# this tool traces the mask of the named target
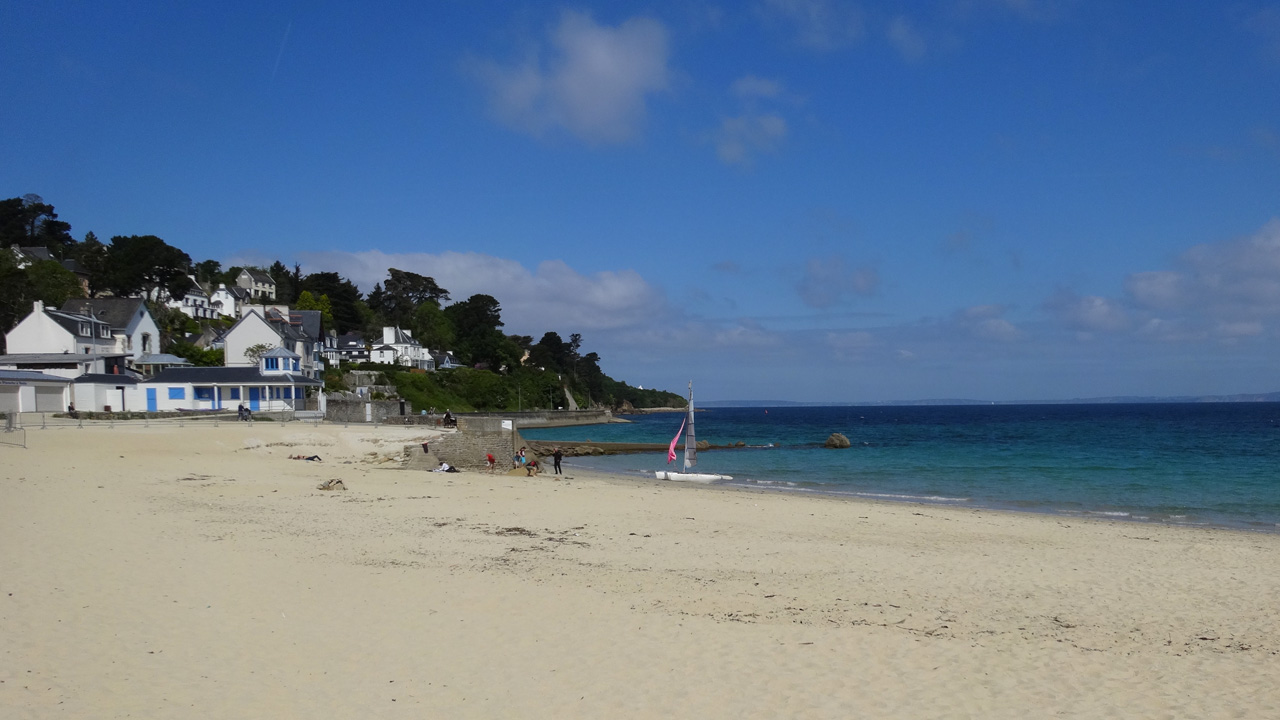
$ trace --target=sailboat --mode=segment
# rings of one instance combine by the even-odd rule
[[[661,471],[655,471],[656,479],[663,480],[707,483],[725,480],[732,480],[731,476],[715,474],[689,472],[697,462],[696,438],[694,426],[694,409],[692,383],[690,381],[687,416],[670,444],[668,454],[668,465],[676,459],[675,447],[684,433],[685,439],[683,462],[683,472]]]

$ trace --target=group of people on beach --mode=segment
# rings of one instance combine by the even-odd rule
[[[541,466],[535,457],[528,457],[527,448],[522,446],[512,459],[512,468],[515,469],[523,467],[526,471],[526,475],[530,477],[538,474],[541,470]],[[563,458],[563,453],[560,447],[555,447],[552,454],[554,474],[562,474],[561,462]],[[493,473],[497,470],[496,459],[492,453],[486,453],[486,472]]]

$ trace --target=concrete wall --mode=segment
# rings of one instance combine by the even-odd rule
[[[83,412],[104,412],[108,406],[112,412],[146,411],[145,399],[138,386],[133,384],[117,386],[99,383],[75,383],[73,387],[76,409]],[[116,387],[124,387],[123,392]]]
[[[484,470],[486,453],[492,453],[496,458],[499,471],[504,472],[511,468],[512,457],[520,447],[527,444],[516,429],[503,429],[504,418],[494,417],[458,417],[458,432],[448,433],[430,443],[431,455],[461,469],[472,470]]]
[[[401,413],[401,400],[382,400],[378,401],[348,400],[336,399],[331,396],[326,401],[325,419],[331,422],[354,423],[363,423],[368,422],[381,423],[390,418],[398,418]],[[411,404],[406,401],[404,405],[405,413],[411,415],[413,411]]]

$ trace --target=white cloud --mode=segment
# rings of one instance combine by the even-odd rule
[[[1004,342],[1010,342],[1018,339],[1021,333],[1015,325],[1003,317],[1006,310],[1002,305],[981,305],[967,308],[956,313],[951,323],[976,339]]]
[[[873,295],[879,287],[880,280],[877,270],[868,266],[849,268],[844,257],[837,254],[826,258],[811,258],[806,263],[802,278],[795,288],[804,304],[817,308],[826,308],[837,304],[852,295],[867,296]]]
[[[748,75],[735,80],[731,86],[731,92],[736,96],[745,100],[757,98],[778,98],[783,94],[783,88],[780,82]]]
[[[1180,273],[1169,271],[1150,271],[1131,274],[1125,281],[1125,289],[1138,306],[1158,310],[1167,310],[1183,306],[1188,300],[1187,279]]]
[[[504,66],[494,61],[481,61],[475,69],[488,90],[490,103],[495,114],[512,127],[539,137],[552,129],[563,129],[590,143],[615,143],[635,138],[644,119],[648,95],[667,89],[669,81],[667,32],[661,23],[647,18],[633,18],[614,28],[598,24],[587,15],[566,10],[550,37],[551,52],[545,62],[535,55],[517,66]]]
[[[724,163],[741,165],[749,164],[754,154],[762,152],[773,152],[786,137],[788,130],[786,120],[777,114],[748,114],[739,117],[725,118],[714,136],[718,156]]]
[[[392,267],[433,277],[457,301],[479,293],[491,295],[499,301],[508,332],[543,332],[550,329],[566,328],[572,331],[604,330],[649,324],[669,313],[664,295],[632,270],[612,271],[583,275],[560,260],[543,261],[533,272],[516,261],[477,253],[444,252],[439,254],[417,253],[390,254],[371,250],[352,253],[340,252],[303,253],[301,257],[306,272],[321,270],[337,271],[367,291],[376,283],[386,279],[387,269]]]
[[[1102,332],[1116,332],[1130,328],[1131,321],[1123,307],[1118,302],[1099,296],[1079,296],[1067,291],[1061,291],[1045,304],[1068,328],[1087,333]]]
[[[764,0],[765,15],[781,16],[795,27],[797,42],[814,50],[827,51],[839,49],[857,42],[864,34],[864,22],[860,10],[851,3],[840,0]]]
[[[927,45],[923,36],[914,26],[910,19],[905,16],[897,16],[891,20],[886,32],[889,42],[905,60],[912,62],[921,60],[927,54]]]
[[[711,337],[713,343],[718,346],[732,348],[753,348],[772,347],[781,344],[781,338],[776,334],[752,324],[743,323],[733,325],[715,332]]]

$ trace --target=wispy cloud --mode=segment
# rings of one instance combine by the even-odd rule
[[[828,257],[808,259],[805,265],[801,279],[795,287],[802,301],[808,306],[821,309],[831,307],[852,296],[870,296],[876,292],[881,280],[876,269],[870,266],[850,267],[843,256],[837,254]]]
[[[1091,338],[1094,333],[1134,333],[1136,337],[1174,341],[1198,341],[1206,338],[1239,339],[1268,335],[1270,326],[1280,320],[1280,219],[1274,219],[1249,236],[1191,247],[1178,258],[1173,268],[1132,273],[1123,279],[1124,296],[1113,298],[1060,291],[1045,302],[1045,309],[1066,327]]]
[[[775,152],[789,132],[786,120],[778,114],[766,113],[764,114],[747,114],[736,117],[724,118],[714,136],[718,156],[723,162],[733,165],[745,165],[750,163],[756,154]]]
[[[598,272],[584,276],[561,260],[544,261],[532,270],[513,260],[477,253],[386,253],[376,250],[369,251],[302,253],[300,258],[306,271],[326,270],[339,272],[367,291],[376,283],[385,280],[387,268],[395,267],[433,277],[457,301],[478,293],[493,295],[501,305],[504,320],[511,331],[537,332],[556,327],[600,330],[642,325],[659,320],[670,312],[664,294],[632,270]]]
[[[904,60],[915,62],[922,60],[928,51],[928,47],[924,36],[915,26],[911,19],[905,16],[897,16],[890,21],[886,31],[886,35],[890,43]]]
[[[642,17],[632,18],[615,27],[598,24],[587,14],[566,11],[550,34],[545,58],[537,51],[521,62],[508,66],[494,60],[478,60],[470,66],[488,93],[490,106],[495,115],[512,128],[538,137],[553,130],[563,130],[591,144],[631,141],[639,132],[645,118],[648,96],[667,89],[670,81],[667,31],[659,21]]]
[[[829,51],[841,49],[859,41],[865,35],[865,22],[861,10],[854,4],[840,0],[764,0],[761,6],[765,17],[771,19],[781,19],[794,32],[796,41],[803,46],[820,51]]]

